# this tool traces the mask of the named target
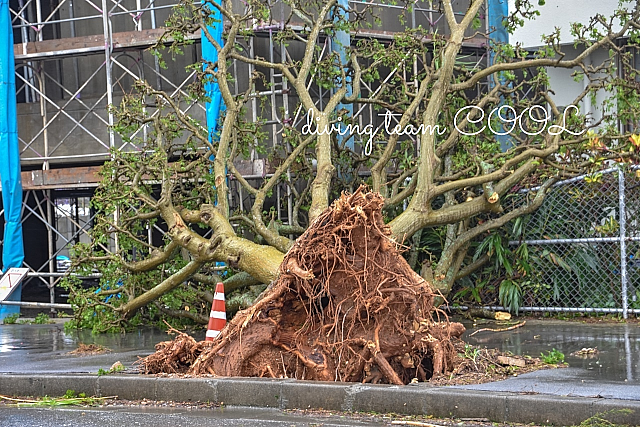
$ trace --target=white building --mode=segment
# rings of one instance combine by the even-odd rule
[[[571,33],[571,23],[581,23],[588,26],[592,17],[599,14],[609,18],[619,6],[619,0],[546,0],[545,4],[538,7],[540,14],[535,20],[526,22],[524,26],[516,30],[510,37],[510,43],[519,44],[528,49],[535,49],[544,45],[543,36],[551,34],[558,28],[560,32],[560,40],[563,51],[567,54],[564,59],[573,59],[583,50],[574,48],[575,37]],[[549,69],[550,88],[555,92],[552,96],[558,106],[566,106],[574,103],[577,96],[590,84],[587,78],[577,82],[572,74],[577,71],[582,71],[578,66],[573,69]],[[585,97],[578,105],[583,113],[591,115],[595,121],[601,117],[603,103],[610,95],[607,91],[599,90],[594,103],[590,97]],[[610,56],[608,50],[602,49],[586,57],[585,65],[599,66]],[[515,0],[509,0],[509,12],[513,11]],[[626,2],[625,6],[630,7],[633,2]]]

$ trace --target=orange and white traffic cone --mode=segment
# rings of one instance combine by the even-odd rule
[[[226,324],[226,313],[224,289],[223,283],[218,282],[216,286],[216,290],[215,292],[206,335],[205,341],[213,341],[220,333]]]

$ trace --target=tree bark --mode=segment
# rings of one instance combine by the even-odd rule
[[[309,211],[309,220],[311,224],[329,205],[329,191],[332,177],[335,171],[331,158],[331,135],[327,133],[317,136],[316,149],[317,169],[316,176],[313,182],[311,192],[312,201]],[[323,113],[318,113],[317,129],[319,134],[325,129],[328,129],[329,123],[328,117]]]

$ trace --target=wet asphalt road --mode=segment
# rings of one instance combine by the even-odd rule
[[[0,372],[25,373],[96,373],[100,369],[109,369],[117,360],[130,370],[139,358],[152,353],[156,343],[171,339],[167,332],[147,328],[124,334],[93,334],[89,331],[76,331],[66,334],[63,324],[35,325],[26,324],[16,324],[12,325],[0,325]],[[81,356],[69,354],[81,343],[100,345],[111,350],[105,354]]]
[[[514,354],[540,357],[541,353],[547,354],[551,349],[557,349],[564,354],[568,368],[539,371],[513,377],[503,381],[474,385],[458,386],[465,389],[553,395],[640,400],[640,325],[636,323],[601,323],[594,324],[549,320],[540,321],[535,320],[516,330],[501,332],[480,332],[472,337],[467,336],[474,331],[470,326],[463,339],[472,344],[513,352]],[[587,356],[579,356],[574,353],[584,348],[596,348],[598,353]],[[477,325],[478,329],[487,325]]]
[[[478,328],[501,328],[494,323],[479,323],[475,326],[466,323],[468,329],[463,338],[468,343],[536,357],[554,348],[564,353],[570,368],[562,371],[568,372],[575,381],[583,383],[592,381],[640,385],[640,325],[636,323],[585,324],[577,322],[566,322],[550,320],[532,320],[521,328],[504,332],[481,332],[473,336],[468,335]],[[131,367],[138,359],[152,353],[156,343],[170,339],[166,332],[152,329],[142,329],[125,334],[92,334],[88,331],[65,333],[62,324],[47,325],[0,325],[0,372],[23,373],[89,373],[108,368],[116,361],[120,361],[127,368]],[[111,349],[110,353],[81,357],[69,354],[79,343],[98,344]],[[585,347],[598,348],[598,353],[589,358],[570,355]]]
[[[501,381],[478,385],[458,386],[467,389],[524,393],[536,393],[566,396],[599,397],[622,399],[640,400],[640,325],[636,323],[621,323],[589,324],[548,320],[535,320],[518,329],[504,332],[481,332],[470,338],[470,333],[479,328],[499,328],[503,326],[490,323],[467,324],[468,330],[463,339],[469,343],[537,357],[555,348],[565,354],[569,368],[539,371]],[[53,325],[0,325],[0,372],[21,373],[95,373],[100,369],[109,369],[114,362],[119,361],[131,372],[136,370],[135,363],[139,358],[151,353],[156,343],[170,338],[164,331],[146,329],[124,334],[92,335],[88,332],[65,333],[61,324]],[[87,344],[100,344],[112,349],[108,354],[80,357],[68,354],[81,342]],[[570,354],[586,347],[597,348],[599,352],[591,357],[583,358]]]
[[[0,425],[4,427],[119,427],[123,426],[156,427],[166,426],[177,427],[207,427],[211,426],[228,427],[287,427],[291,426],[302,427],[381,426],[390,424],[372,418],[362,419],[354,419],[338,416],[327,416],[323,417],[288,414],[278,410],[249,408],[221,408],[202,410],[173,409],[133,407],[79,408],[63,409],[2,407],[0,411]]]
[[[469,336],[475,329],[487,327],[492,328],[501,327],[491,324],[485,325],[479,324],[474,328],[470,325],[466,325],[468,329],[462,339],[471,344],[508,351],[518,355],[526,355],[537,357],[555,348],[565,354],[565,360],[578,381],[592,381],[630,383],[640,384],[640,325],[636,323],[587,323],[550,320],[530,320],[522,327],[514,330],[501,332],[482,332]],[[584,348],[596,348],[597,354],[582,356],[574,354]]]

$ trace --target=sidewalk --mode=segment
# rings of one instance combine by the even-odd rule
[[[0,394],[30,396],[61,396],[69,389],[89,395],[104,396],[117,396],[122,399],[136,400],[185,401],[215,402],[229,406],[245,406],[287,409],[299,408],[365,412],[431,415],[437,417],[470,418],[486,418],[496,422],[511,422],[561,425],[575,425],[596,414],[613,410],[632,409],[632,414],[616,414],[610,420],[621,424],[640,425],[640,401],[637,394],[634,400],[561,396],[545,394],[526,394],[500,391],[490,392],[449,387],[372,385],[310,382],[286,379],[280,380],[253,378],[169,378],[127,374],[101,376],[86,374],[63,374],[49,375],[0,373]]]

